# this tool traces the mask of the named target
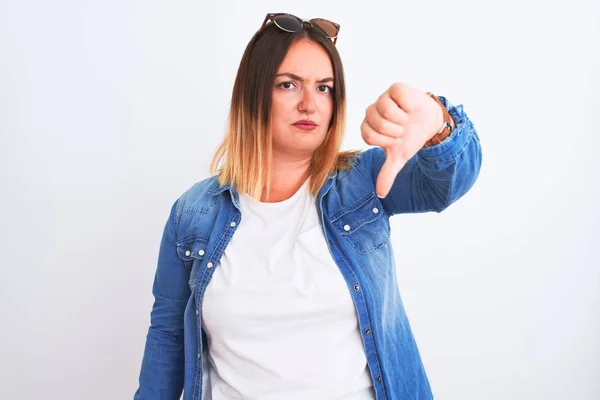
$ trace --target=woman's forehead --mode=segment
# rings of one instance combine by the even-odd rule
[[[289,73],[296,75],[304,79],[311,80],[322,80],[333,76],[333,67],[329,56],[325,50],[317,43],[307,40],[300,40],[291,45],[277,72],[278,74]]]

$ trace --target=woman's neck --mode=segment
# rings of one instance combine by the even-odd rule
[[[271,168],[270,190],[268,202],[279,202],[290,198],[305,182],[309,175],[311,159],[293,161],[280,161],[274,160],[272,170]],[[267,193],[266,188],[262,192],[260,202],[267,202]]]

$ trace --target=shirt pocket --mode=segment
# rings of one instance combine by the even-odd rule
[[[191,285],[197,281],[198,277],[198,272],[200,269],[202,261],[204,258],[207,251],[208,238],[197,236],[187,238],[177,242],[177,255],[183,262],[190,274],[189,284]]]
[[[390,227],[388,218],[384,211],[380,201],[374,192],[372,192],[351,206],[343,209],[332,217],[331,221],[337,232],[351,244],[358,253],[363,254],[370,253],[377,250],[389,242],[390,236]]]

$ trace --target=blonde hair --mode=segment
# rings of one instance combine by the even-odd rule
[[[256,33],[247,46],[239,67],[233,90],[227,129],[223,140],[218,147],[210,165],[210,174],[216,174],[220,185],[228,183],[239,192],[246,193],[256,199],[260,199],[263,192],[270,193],[270,179],[273,141],[270,127],[271,121],[270,111],[272,99],[272,88],[277,70],[292,43],[301,38],[307,38],[321,45],[329,55],[332,62],[334,73],[334,102],[332,118],[323,143],[314,151],[309,170],[309,188],[311,195],[315,196],[333,171],[346,169],[351,166],[350,160],[358,154],[358,150],[339,152],[345,130],[346,110],[345,85],[341,60],[335,46],[320,32],[310,27],[306,27],[297,33],[284,32],[270,24],[262,31]]]

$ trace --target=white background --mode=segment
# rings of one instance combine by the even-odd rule
[[[233,1],[219,2],[147,0],[0,1],[0,268],[0,399],[128,399],[135,392],[152,303],[151,288],[163,225],[174,200],[195,182],[208,177],[208,163],[224,131],[233,82],[243,50],[267,12],[290,12],[306,18],[324,17],[342,24],[338,45],[346,71],[349,117],[344,149],[367,148],[358,130],[366,108],[394,82],[403,82],[448,97],[454,104],[462,104],[478,130],[484,151],[480,179],[465,197],[443,213],[393,217],[392,226],[401,293],[437,400],[600,399],[600,156],[600,5],[596,0],[479,2],[471,1],[293,1]]]

